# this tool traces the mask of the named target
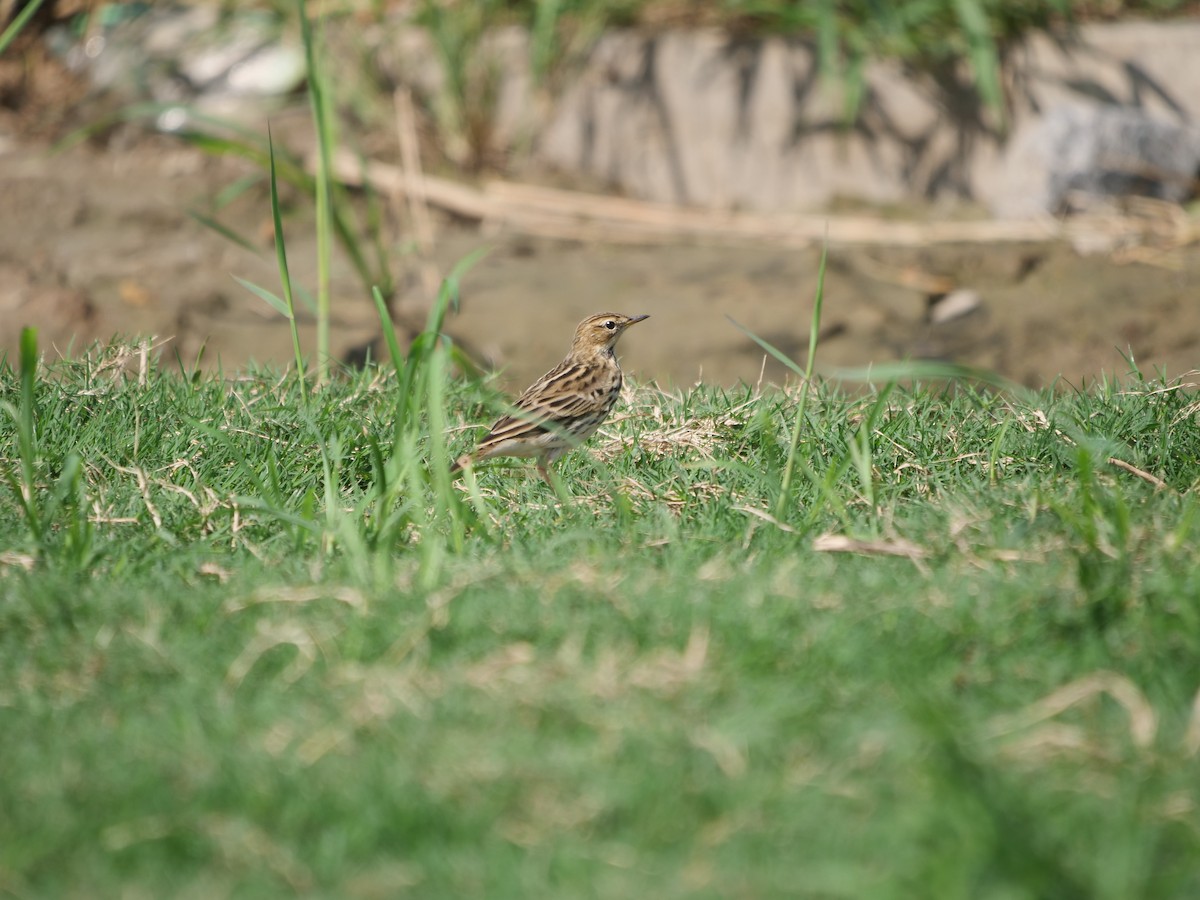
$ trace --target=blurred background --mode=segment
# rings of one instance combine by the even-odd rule
[[[576,321],[602,309],[654,317],[622,343],[628,372],[667,384],[781,381],[785,373],[728,321],[731,317],[799,360],[805,350],[823,246],[828,249],[819,370],[925,358],[982,366],[1032,386],[1159,369],[1175,377],[1200,361],[1195,198],[1200,156],[1200,3],[1171,0],[938,0],[782,2],[778,0],[422,0],[311,0],[307,5],[337,133],[331,356],[341,363],[380,357],[378,318],[369,293],[377,285],[403,332],[416,333],[440,282],[467,253],[487,251],[461,278],[461,304],[446,329],[482,366],[502,368],[502,384],[517,388],[563,356]],[[165,360],[228,370],[252,360],[286,365],[292,356],[288,323],[232,276],[278,290],[265,146],[268,123],[277,149],[288,256],[303,301],[317,277],[312,176],[316,141],[296,2],[0,0],[7,43],[0,55],[0,351],[14,349],[21,326],[39,327],[43,346],[68,355],[116,335],[151,338]],[[313,315],[301,304],[301,334],[312,348]]]

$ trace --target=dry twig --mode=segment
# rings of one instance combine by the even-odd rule
[[[1022,243],[1069,239],[1077,247],[1114,253],[1134,248],[1171,249],[1196,240],[1197,230],[1187,216],[1171,215],[1157,209],[1151,215],[1143,206],[1063,221],[1049,218],[1021,220],[901,221],[864,216],[773,214],[700,209],[495,180],[480,189],[375,161],[362,161],[347,153],[338,153],[333,160],[336,176],[352,186],[368,182],[383,190],[421,196],[425,202],[464,217],[543,237],[623,243],[667,242],[688,239],[728,242],[766,242],[789,247],[809,247],[827,242],[833,245],[923,246],[947,243]]]

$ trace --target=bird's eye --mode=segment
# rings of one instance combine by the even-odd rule
[[[615,330],[616,324],[613,320],[609,320],[604,323],[604,327],[609,330]]]

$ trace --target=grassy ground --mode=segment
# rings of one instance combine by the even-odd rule
[[[1200,553],[1196,543],[1200,442],[1192,394],[1152,380],[1033,395],[913,387],[853,394],[815,387],[792,455],[796,392],[697,389],[678,396],[638,387],[599,437],[561,461],[557,494],[521,463],[480,467],[475,480],[451,487],[440,466],[471,438],[457,426],[484,420],[499,407],[487,389],[446,379],[444,354],[426,346],[399,378],[389,368],[338,377],[306,404],[292,378],[257,371],[194,379],[140,365],[134,348],[114,346],[47,370],[11,364],[0,383],[0,855],[0,894],[21,897],[421,896],[556,897],[687,896],[1181,898],[1200,894]],[[1166,481],[1157,487],[1110,457]]]
[[[392,366],[339,376],[310,392],[290,376],[254,371],[194,378],[140,359],[136,347],[114,346],[44,369],[32,340],[0,372],[0,893],[18,897],[606,897],[685,896],[1181,898],[1200,895],[1200,553],[1196,546],[1200,443],[1193,395],[1179,384],[1144,380],[1041,395],[881,386],[857,393],[698,389],[674,396],[641,387],[589,447],[565,458],[553,490],[522,465],[480,467],[477,477],[452,485],[446,463],[500,407],[485,387],[451,380],[448,351],[426,336]]]

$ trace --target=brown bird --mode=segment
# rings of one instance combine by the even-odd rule
[[[536,381],[515,401],[514,412],[499,419],[474,451],[460,456],[451,469],[452,473],[478,462],[501,456],[536,458],[539,475],[549,482],[547,466],[564,453],[589,438],[608,416],[621,390],[622,373],[614,352],[618,339],[628,327],[649,317],[645,315],[631,317],[614,313],[601,313],[587,318],[578,325],[570,352],[563,361]]]

